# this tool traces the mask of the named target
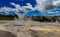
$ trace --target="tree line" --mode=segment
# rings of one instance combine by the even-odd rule
[[[15,16],[9,15],[4,15],[0,14],[0,20],[14,20],[14,19],[16,15]]]
[[[30,19],[34,21],[45,22],[56,22],[56,21],[60,22],[60,16],[26,16],[22,19],[27,20],[29,20]],[[16,16],[17,20],[18,19],[20,18],[16,15],[12,16],[13,15],[4,15],[0,14],[0,20],[14,20]]]
[[[56,21],[60,22],[60,16],[28,16],[24,18],[30,19],[28,18],[30,18],[34,21],[45,22],[56,22]]]

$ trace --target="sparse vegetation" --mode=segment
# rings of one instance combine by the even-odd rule
[[[15,16],[9,15],[1,15],[0,13],[0,20],[14,20],[14,18],[16,15]]]
[[[46,22],[56,22],[56,21],[60,22],[60,16],[26,16],[25,15],[24,20],[32,19],[34,21]],[[0,20],[14,20],[16,16],[17,20],[18,19],[20,18],[16,15],[15,16],[9,15],[1,15],[0,13]]]
[[[46,22],[56,22],[56,21],[60,22],[60,16],[30,16],[32,17],[28,16],[26,17],[29,18],[30,18],[35,21]]]

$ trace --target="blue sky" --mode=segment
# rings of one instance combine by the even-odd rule
[[[26,3],[29,3],[33,6],[31,7],[35,7],[36,3],[36,0],[0,0],[0,8],[6,6],[7,7],[16,8],[14,6],[9,3],[13,3],[18,4],[21,6],[26,6]],[[4,14],[6,13],[2,12],[0,14]],[[14,13],[12,12],[11,12],[12,14]]]
[[[36,16],[53,16],[54,15],[55,16],[55,15],[60,15],[60,10],[53,10],[51,8],[58,7],[59,8],[60,6],[55,4],[55,2],[54,2],[54,6],[52,5],[50,3],[51,3],[51,0],[50,0],[50,3],[49,3],[49,0],[47,0],[49,4],[48,3],[46,7],[50,8],[51,10],[50,12],[52,12],[52,13],[50,13],[45,11],[45,12],[42,12],[38,9],[41,7],[43,8],[44,6],[43,4],[45,4],[44,2],[43,4],[40,5],[37,5],[38,2],[40,2],[40,0],[38,0],[38,2],[36,0],[0,0],[0,9],[5,7],[6,10],[6,6],[7,8],[12,8],[13,9],[13,8],[17,8],[14,5],[12,5],[10,3],[14,3],[17,6],[17,4],[20,5],[22,7],[22,6],[27,6],[27,3],[31,4],[32,5],[32,8],[36,7],[36,5],[37,5],[37,10],[33,10],[27,13],[27,15],[29,15],[29,16],[35,16],[36,15]],[[5,13],[5,10],[4,11],[0,12],[0,14],[4,14],[7,15],[8,13],[7,14]],[[11,14],[14,15],[15,14],[15,12],[9,12],[9,14]],[[22,12],[17,12],[21,14],[24,14],[23,10]],[[59,5],[60,3],[58,3]],[[58,11],[58,13],[56,11]],[[45,10],[43,9],[43,10]],[[59,2],[59,1],[58,1]],[[50,4],[50,5],[49,4]],[[50,8],[51,7],[51,8]],[[56,13],[57,13],[57,14]]]
[[[26,6],[26,3],[30,3],[33,7],[36,5],[36,0],[22,0],[24,1],[20,0],[0,0],[0,7],[2,7],[6,6],[14,8],[15,7],[9,4],[13,2],[22,6]]]

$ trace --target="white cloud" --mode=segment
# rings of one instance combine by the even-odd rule
[[[22,11],[26,13],[26,12],[35,11],[33,10],[43,11],[41,12],[45,11],[45,5],[46,1],[45,3],[46,0],[36,0],[37,4],[33,9],[32,5],[29,3],[27,3],[27,6],[22,6],[22,8],[19,4],[11,3],[10,4],[16,7],[14,8],[6,7],[2,7],[0,8],[0,12],[3,11],[4,12],[8,12],[13,11],[14,12],[18,12]]]
[[[0,12],[6,12],[4,13],[9,14],[8,12],[12,11],[11,10],[11,8],[7,7],[1,7],[0,10]]]
[[[34,11],[35,10],[30,3],[27,3],[28,6],[24,6],[22,8],[24,12],[30,12],[30,11]],[[28,9],[30,9],[28,10]],[[29,10],[31,10],[29,11]]]
[[[47,0],[36,0],[37,4],[35,8],[36,10],[44,12],[42,11],[45,11],[45,1]]]
[[[36,0],[37,4],[35,8],[36,10],[44,12],[44,11],[48,11],[45,9],[48,8],[50,10],[60,9],[59,6],[60,8],[60,0]],[[51,9],[50,7],[51,5]],[[52,9],[52,7],[53,7],[53,8]]]
[[[16,13],[19,18],[20,19],[22,19],[25,15],[27,12],[34,11],[34,9],[30,3],[27,3],[27,6],[22,6],[22,7],[18,4],[13,3],[9,3],[14,6],[16,7],[14,8],[6,7],[2,7],[0,8],[0,12],[6,12],[4,13],[9,14],[9,12],[15,12],[15,15]],[[19,12],[22,11],[26,13],[23,15],[22,15],[17,12]]]
[[[33,12],[34,9],[30,3],[27,3],[27,6],[22,6],[22,7],[18,4],[12,3],[10,4],[15,6],[17,11],[19,12],[20,11],[27,12],[30,11],[26,9],[31,9]]]
[[[11,12],[11,11],[16,13],[22,11],[26,13],[32,11],[37,10],[43,12],[47,9],[45,9],[46,7],[46,5],[52,4],[49,2],[53,1],[53,5],[57,5],[58,2],[60,3],[60,1],[59,1],[57,2],[58,1],[54,2],[56,1],[50,0],[36,0],[37,3],[35,7],[34,6],[34,9],[30,3],[25,4],[28,6],[22,6],[22,8],[19,4],[11,3],[10,4],[16,7],[14,8],[6,7],[2,7],[0,8],[0,12]],[[46,3],[46,1],[47,1],[47,2]]]
[[[15,12],[17,15],[17,11],[18,12],[22,11],[26,13],[30,11],[33,11],[34,9],[30,3],[27,3],[27,6],[22,6],[22,7],[18,4],[13,3],[9,3],[14,6],[16,7],[14,8],[6,7],[2,7],[0,8],[0,12],[9,12],[7,13],[11,12]],[[29,9],[31,10],[28,10]]]
[[[60,6],[60,0],[55,0],[57,1],[53,0],[53,5],[56,6]]]
[[[36,0],[37,4],[33,9],[32,5],[29,3],[27,3],[27,6],[22,6],[22,8],[19,4],[11,3],[10,4],[16,7],[14,8],[6,7],[2,7],[0,8],[0,12],[8,12],[12,11],[17,13],[18,12],[22,11],[26,13],[32,11],[36,10],[44,12],[42,11],[45,11],[45,6],[46,2],[45,1],[47,0]]]

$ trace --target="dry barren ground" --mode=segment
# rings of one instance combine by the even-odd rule
[[[50,23],[42,22],[44,23],[40,22],[32,21],[27,22],[29,21],[25,21],[20,25],[14,25],[14,21],[12,20],[8,21],[4,20],[5,21],[0,21],[0,30],[1,30],[5,31],[10,32],[16,35],[15,37],[60,37],[60,23],[55,22],[57,23]],[[0,35],[4,37],[6,36],[9,37],[13,37],[11,36],[13,35],[9,36],[6,34],[5,36],[5,33],[1,34],[0,32]],[[3,36],[3,35],[4,35],[4,36]]]

